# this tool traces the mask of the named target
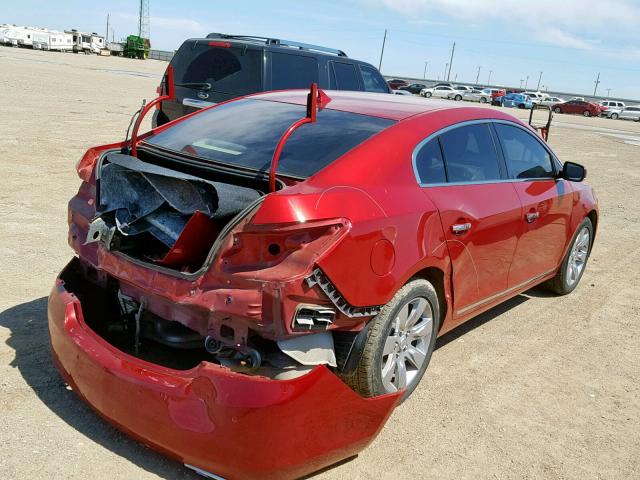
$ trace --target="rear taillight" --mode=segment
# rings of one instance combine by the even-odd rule
[[[76,170],[80,178],[85,182],[89,182],[91,178],[96,163],[101,153],[102,152],[94,148],[89,148],[85,153],[81,159],[77,162],[76,166]]]
[[[227,247],[220,255],[220,268],[227,273],[255,272],[260,271],[262,277],[273,275],[280,279],[304,273],[319,257],[330,249],[347,232],[349,224],[346,219],[331,219],[319,221],[301,222],[286,224],[255,225],[248,223],[231,233]]]
[[[231,46],[232,45],[228,42],[216,41],[212,41],[208,42],[209,47],[210,46],[224,48],[230,48]]]

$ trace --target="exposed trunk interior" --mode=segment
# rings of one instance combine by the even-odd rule
[[[101,241],[109,250],[122,252],[133,258],[183,272],[195,272],[202,266],[218,236],[228,223],[263,195],[262,191],[247,184],[246,178],[243,185],[209,179],[119,153],[110,153],[102,162],[97,178],[98,189],[96,214],[87,236],[87,243]]]
[[[246,355],[232,349],[222,349],[212,352],[207,349],[208,338],[178,322],[166,320],[154,314],[120,292],[118,281],[112,277],[101,275],[92,267],[76,258],[67,267],[60,276],[64,282],[66,290],[73,293],[80,300],[85,323],[91,330],[117,349],[148,362],[178,370],[187,370],[195,367],[203,361],[222,365],[236,372],[278,379],[294,378],[309,372],[313,368],[301,365],[280,351],[276,343],[262,338],[256,334],[251,335],[248,341],[251,349],[259,353],[260,363],[248,368]]]

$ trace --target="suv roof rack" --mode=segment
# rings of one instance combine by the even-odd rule
[[[316,45],[281,39],[246,35],[234,35],[214,32],[207,35],[208,39],[216,38],[249,41],[259,43],[263,43],[267,45],[295,48],[302,50],[313,51],[332,54],[338,56],[347,57],[347,55],[344,51]]]

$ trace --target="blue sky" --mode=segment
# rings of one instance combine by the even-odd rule
[[[640,98],[640,38],[637,31],[640,20],[640,0],[538,0],[534,2],[518,0],[350,0],[313,2],[281,0],[274,2],[247,0],[241,2],[182,0],[150,0],[152,47],[173,51],[184,39],[214,31],[277,37],[340,48],[351,56],[378,65],[384,29],[389,29],[381,72],[389,75],[421,77],[427,60],[427,78],[442,78],[454,40],[457,44],[450,80],[474,82],[480,65],[480,83],[486,83],[491,69],[491,83],[517,86],[529,76],[528,86],[535,88],[542,70],[542,84],[553,90],[592,93],[597,72],[601,72],[599,93],[604,95],[609,87],[612,97]],[[137,31],[138,1],[115,0],[100,3],[75,0],[57,1],[53,9],[49,1],[22,0],[6,4],[0,15],[0,22],[105,32],[108,12],[117,38]]]

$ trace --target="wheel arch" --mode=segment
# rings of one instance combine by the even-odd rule
[[[448,297],[447,293],[449,290],[446,285],[448,278],[443,270],[437,267],[431,266],[422,269],[414,273],[405,283],[405,285],[415,279],[422,279],[427,281],[432,284],[436,291],[438,299],[440,312],[439,313],[439,322],[438,329],[441,330],[449,310],[447,298]]]

